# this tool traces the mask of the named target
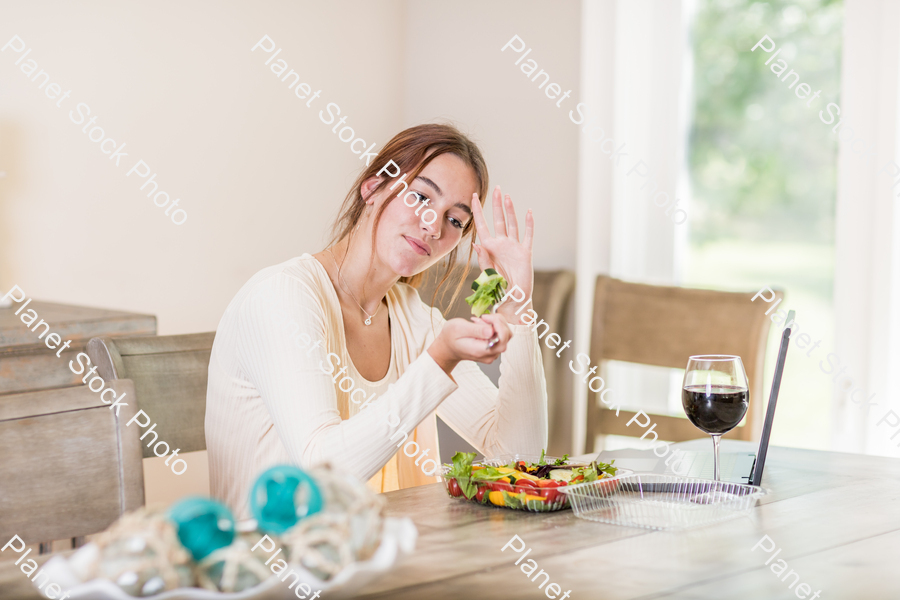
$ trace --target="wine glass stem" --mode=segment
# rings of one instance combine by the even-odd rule
[[[714,479],[717,483],[720,479],[719,468],[719,442],[721,434],[716,435],[711,435],[713,441],[714,449]]]

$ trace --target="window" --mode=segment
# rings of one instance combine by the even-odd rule
[[[786,291],[784,306],[797,310],[796,321],[825,348],[833,347],[833,287],[837,141],[820,120],[819,113],[831,101],[839,103],[843,3],[827,0],[764,3],[745,0],[704,0],[698,3],[690,41],[693,51],[693,119],[688,144],[688,172],[692,189],[690,226],[681,282],[684,286],[743,291],[778,286]],[[772,444],[821,449],[829,448],[831,381],[819,371],[818,360],[806,359],[795,348],[788,356]],[[820,96],[814,100],[797,98],[795,76],[784,81],[771,69],[782,58]],[[765,379],[767,396],[780,335],[770,335]],[[765,35],[775,43],[749,51]],[[777,59],[765,64],[780,49]],[[773,323],[773,333],[782,329]]]

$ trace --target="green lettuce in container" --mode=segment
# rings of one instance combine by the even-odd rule
[[[475,292],[464,300],[472,307],[471,313],[476,317],[490,312],[492,307],[500,302],[508,286],[506,280],[492,268],[488,268],[481,273],[471,286]]]

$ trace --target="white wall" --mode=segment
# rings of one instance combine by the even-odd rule
[[[433,0],[407,3],[405,99],[404,126],[435,120],[451,120],[474,138],[486,156],[493,189],[496,184],[515,201],[521,224],[526,210],[532,208],[536,222],[534,257],[535,269],[574,269],[576,249],[578,140],[577,130],[568,119],[568,110],[574,107],[579,96],[579,50],[580,4],[577,0],[549,3],[534,0],[491,2],[466,1],[450,3]],[[539,64],[532,78],[542,69],[550,74],[550,81],[539,90],[543,75],[534,83],[519,69],[530,58]],[[571,94],[565,101],[545,96],[546,86],[555,82]],[[499,50],[516,35],[524,41],[527,49],[517,54],[511,49]],[[515,61],[529,49],[533,50],[516,66]]]
[[[14,282],[39,299],[145,312],[158,315],[160,335],[214,330],[225,307],[241,285],[258,269],[322,246],[323,234],[362,163],[317,115],[328,102],[336,102],[362,137],[380,147],[402,126],[400,105],[403,37],[388,32],[402,30],[402,2],[381,2],[272,2],[261,9],[243,2],[189,3],[166,1],[149,4],[110,2],[3,2],[0,39],[4,45],[15,33],[27,42],[31,57],[72,95],[58,108],[21,72],[10,49],[0,53],[0,136],[0,169],[8,173],[0,182],[0,287],[7,290]],[[176,226],[138,190],[141,182],[124,174],[141,158],[155,170],[162,189],[178,196],[189,214],[185,225]],[[265,66],[266,54],[249,50],[265,33],[277,42],[283,58],[320,94],[309,109]],[[117,169],[68,117],[78,102],[86,102],[111,137],[126,144],[127,157]]]

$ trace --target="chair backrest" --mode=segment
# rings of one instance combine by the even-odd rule
[[[182,453],[206,449],[204,424],[209,361],[215,332],[169,336],[122,338],[94,338],[89,341],[87,351],[92,363],[98,366],[98,373],[107,380],[128,379],[134,381],[136,402],[150,418],[151,423],[156,423],[155,432],[173,448],[180,448]],[[143,457],[155,456],[151,447],[143,446]]]
[[[568,452],[571,447],[571,403],[562,400],[571,396],[563,389],[564,383],[561,369],[566,363],[554,355],[556,351],[542,342],[540,345],[548,395],[548,424],[549,434],[548,453],[559,452]],[[569,302],[575,287],[575,275],[572,271],[561,270],[557,271],[535,271],[531,308],[550,326],[549,331],[563,335],[565,331]],[[470,307],[465,301],[465,297],[471,294],[470,283],[482,272],[478,266],[469,266],[466,275],[466,284],[453,306],[442,312],[447,319],[459,317],[467,319],[471,316]],[[438,276],[430,276],[419,288],[420,297],[426,304],[430,304],[438,280]],[[457,282],[463,267],[459,265],[452,273],[446,287]],[[445,296],[448,302],[452,291]],[[439,295],[438,304],[442,301]]]
[[[88,535],[104,530],[124,512],[138,508],[144,504],[143,476],[140,445],[136,423],[125,426],[137,411],[135,403],[126,400],[135,396],[134,384],[127,379],[107,383],[116,393],[116,397],[127,394],[118,408],[120,414],[101,401],[101,395],[84,386],[5,395],[0,403],[0,527],[0,539],[6,540],[17,534],[28,544]]]
[[[556,356],[558,349],[551,348],[546,343],[550,333],[557,333],[565,340],[566,325],[569,317],[569,304],[575,288],[576,279],[574,272],[566,270],[536,271],[534,275],[534,285],[532,306],[538,317],[538,322],[541,318],[550,325],[548,332],[542,335],[540,346],[548,396],[548,443],[547,454],[554,455],[570,452],[572,447],[572,393],[571,386],[566,386],[565,379],[572,379],[565,373],[570,373],[567,360]]]
[[[594,361],[613,360],[684,369],[689,356],[701,354],[727,354],[741,356],[748,377],[751,401],[745,425],[734,429],[725,436],[746,440],[759,439],[764,403],[763,368],[770,320],[760,302],[750,302],[754,293],[727,292],[632,283],[600,275],[596,281],[590,355]],[[593,448],[595,434],[635,436],[645,432],[625,425],[635,413],[622,410],[617,418],[614,411],[602,409],[597,404],[598,395],[589,392],[587,423],[586,451]],[[696,438],[703,434],[686,419],[663,415],[652,416],[659,439],[677,441]],[[783,298],[783,292],[776,290],[777,298]]]

